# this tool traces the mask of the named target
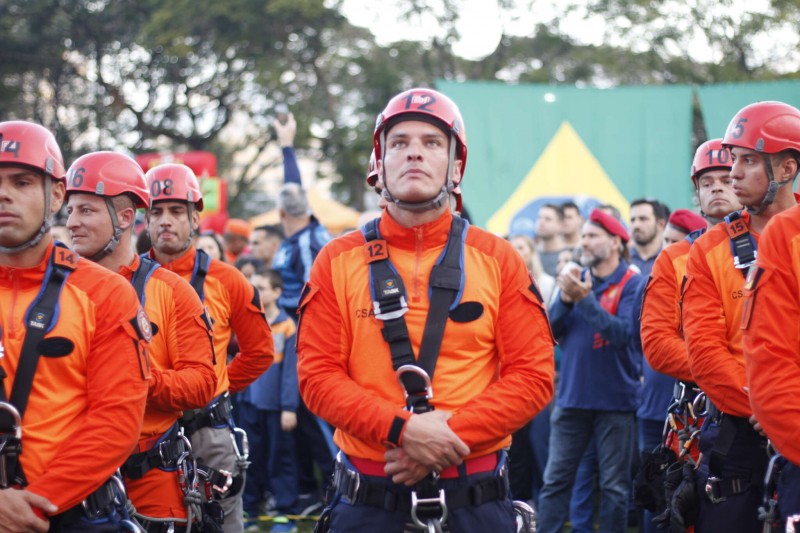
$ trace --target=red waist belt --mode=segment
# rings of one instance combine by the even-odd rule
[[[487,455],[465,460],[460,466],[451,466],[446,468],[440,472],[440,478],[445,479],[452,479],[460,477],[459,469],[465,468],[467,476],[475,474],[493,471],[497,468],[498,460],[497,453],[492,453]],[[387,475],[384,468],[387,463],[383,462],[348,456],[349,460],[358,471],[363,475],[379,477],[386,477]]]

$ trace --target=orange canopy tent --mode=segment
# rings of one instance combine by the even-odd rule
[[[307,195],[312,212],[318,219],[333,235],[337,235],[347,230],[357,228],[360,214],[359,212],[333,199],[324,197],[317,189],[307,189]],[[274,209],[249,219],[252,227],[280,223],[278,209]]]

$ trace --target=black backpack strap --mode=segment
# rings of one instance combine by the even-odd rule
[[[204,285],[206,277],[209,271],[211,259],[209,255],[202,250],[198,249],[196,253],[194,268],[190,281],[190,283],[202,302],[204,303]]]
[[[746,279],[749,268],[756,262],[757,254],[757,246],[755,241],[750,232],[749,228],[741,216],[741,213],[737,211],[725,217],[724,221],[730,241],[731,252],[733,256],[734,265],[739,270]]]
[[[145,292],[144,290],[147,282],[155,270],[161,265],[149,257],[143,256],[140,259],[140,264],[133,274],[131,282],[139,299],[141,306],[144,307],[145,303]]]
[[[0,409],[0,433],[13,433],[19,429],[19,423],[24,417],[35,374],[41,354],[39,347],[46,334],[53,328],[57,320],[59,299],[65,281],[78,264],[78,254],[57,244],[53,249],[40,291],[27,310],[24,320],[26,331],[10,396],[7,401],[4,386],[0,382],[0,402],[8,403],[15,409],[16,413],[10,409]],[[20,464],[17,460],[6,461],[6,478],[8,482],[14,481],[21,485],[25,485],[24,475]]]

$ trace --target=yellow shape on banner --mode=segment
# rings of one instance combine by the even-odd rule
[[[628,202],[570,124],[564,121],[527,175],[499,210],[492,215],[487,224],[487,230],[502,235],[507,234],[512,219],[521,209],[537,198],[553,196],[575,196],[592,197],[604,203],[611,204],[619,208],[625,221],[629,220],[629,206]]]

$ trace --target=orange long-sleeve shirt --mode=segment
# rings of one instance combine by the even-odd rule
[[[208,309],[213,323],[212,328],[216,361],[217,387],[214,397],[227,391],[238,392],[242,390],[264,372],[273,361],[273,344],[271,332],[263,313],[258,293],[242,274],[234,267],[218,260],[211,260],[204,287],[205,305]],[[189,282],[194,268],[196,250],[192,245],[180,258],[161,266],[175,272]],[[226,359],[227,347],[234,331],[241,350],[228,366]]]
[[[553,341],[543,305],[531,290],[532,282],[520,257],[508,243],[474,227],[469,227],[464,248],[465,286],[461,302],[478,302],[483,310],[479,318],[464,323],[448,320],[433,380],[433,406],[453,412],[449,426],[471,449],[471,457],[481,456],[510,444],[510,433],[530,419],[548,403],[552,395],[553,363]],[[381,333],[382,323],[373,316],[363,235],[356,231],[330,242],[318,255],[301,302],[301,319],[298,335],[298,370],[301,392],[309,408],[337,427],[335,441],[344,452],[352,456],[381,461],[393,421],[411,416],[404,408],[404,393],[393,372],[389,348]],[[414,352],[418,353],[429,305],[428,287],[431,269],[446,244],[452,216],[448,213],[430,223],[412,228],[400,227],[385,210],[378,229],[387,242],[390,259],[405,283],[409,309],[405,316]]]
[[[800,465],[800,428],[797,423],[800,418],[800,404],[797,393],[800,382],[800,323],[797,318],[800,314],[800,205],[773,217],[761,237],[757,261],[760,272],[749,279],[744,317],[742,324],[746,365],[751,403],[755,416],[777,449],[793,464]]]
[[[66,357],[42,356],[39,360],[23,422],[23,450],[21,461],[29,483],[28,490],[46,497],[64,511],[79,503],[108,479],[130,454],[139,436],[148,388],[149,368],[145,347],[135,328],[140,307],[133,288],[121,276],[81,258],[69,276],[60,294],[57,323],[45,338],[58,338],[72,342],[73,349]],[[0,362],[9,376],[5,381],[6,394],[10,394],[25,334],[24,315],[41,287],[48,261],[54,249],[51,244],[42,263],[32,268],[18,269],[0,266],[0,324],[5,355]],[[54,253],[73,253],[59,247]]]
[[[213,349],[211,335],[203,318],[205,310],[191,285],[175,273],[163,268],[156,268],[145,286],[145,310],[153,326],[153,335],[149,347],[151,374],[148,398],[141,435],[142,440],[162,434],[181,416],[183,410],[202,408],[210,402],[216,392],[217,376],[213,367]],[[119,273],[130,281],[140,262],[137,255],[132,264],[121,268]]]
[[[683,296],[683,326],[688,348],[690,366],[695,381],[722,412],[741,417],[748,417],[752,414],[749,400],[745,391],[746,379],[740,326],[744,299],[744,278],[741,270],[734,267],[730,241],[725,224],[721,222],[695,241],[690,250]],[[743,210],[742,220],[750,228],[750,214]],[[758,242],[758,234],[751,231],[753,238]]]
[[[688,353],[681,329],[680,293],[691,245],[689,241],[681,240],[662,250],[654,263],[646,289],[642,306],[641,321],[641,337],[645,357],[654,370],[683,381],[692,381],[693,377],[689,365]]]

